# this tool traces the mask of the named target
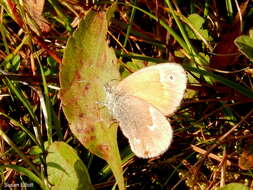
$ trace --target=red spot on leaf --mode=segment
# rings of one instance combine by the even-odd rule
[[[110,151],[110,147],[108,145],[102,144],[103,145],[98,145],[98,147],[97,147],[99,151],[100,152],[101,152],[104,158],[109,159],[109,153],[108,152]]]
[[[86,93],[90,88],[90,83],[86,83],[84,86],[84,92],[86,95]]]
[[[85,114],[83,113],[79,113],[79,117],[80,119],[84,118]]]
[[[80,141],[87,145],[88,144],[92,143],[92,141],[96,140],[96,136],[90,135],[92,136],[86,136]]]

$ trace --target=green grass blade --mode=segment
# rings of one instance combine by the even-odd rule
[[[128,28],[127,26],[127,31],[123,45],[124,49],[126,47],[129,36],[132,26],[136,10],[133,6],[132,9],[132,10],[130,18]],[[136,5],[136,0],[134,0],[134,5]]]
[[[162,20],[157,18],[156,16],[152,14],[147,11],[136,6],[131,4],[124,4],[132,7],[133,7],[137,10],[138,10],[144,13],[149,16],[149,17],[153,19],[163,26],[174,38],[186,52],[190,52],[188,50],[188,48],[186,44],[182,38],[170,27]],[[120,2],[119,4],[121,4]]]
[[[39,145],[39,144],[35,137],[26,127],[21,124],[16,120],[10,117],[4,113],[2,112],[0,112],[0,115],[2,115],[10,120],[10,123],[14,124],[16,126],[20,127],[32,140],[35,144]]]
[[[166,4],[167,4],[171,11],[170,11],[180,31],[182,35],[187,46],[187,52],[191,52],[192,54],[196,54],[194,49],[189,40],[183,27],[181,23],[175,14],[172,6],[170,1],[169,0],[165,0]]]
[[[42,109],[44,116],[45,121],[47,129],[48,143],[51,144],[53,142],[52,137],[53,136],[52,131],[53,126],[52,125],[52,111],[53,113],[52,106],[50,101],[49,94],[47,84],[44,73],[43,69],[40,63],[39,64],[42,80],[44,91],[44,97],[42,93],[38,93],[41,95],[39,95],[40,97]]]
[[[32,172],[29,170],[23,167],[15,165],[0,165],[0,167],[1,169],[10,168],[25,175],[30,179],[38,184],[43,190],[47,190],[48,189],[41,179]]]
[[[0,135],[4,140],[5,142],[11,146],[24,161],[28,166],[29,164],[29,168],[30,166],[31,168],[38,176],[42,177],[40,173],[32,162],[28,159],[27,158],[19,149],[16,145],[4,132],[4,131],[1,130],[1,127],[0,130]]]
[[[227,79],[223,77],[218,75],[211,72],[206,71],[199,69],[187,66],[185,66],[187,69],[189,71],[212,77],[213,79],[222,83],[229,87],[234,89],[247,96],[248,97],[253,98],[253,92],[252,90],[245,87],[237,83]]]
[[[39,126],[39,123],[35,114],[30,103],[26,98],[18,87],[13,84],[13,82],[6,77],[4,80],[4,81],[8,87],[10,91],[10,93],[14,94],[21,102],[27,110],[31,116],[33,121],[36,126]]]

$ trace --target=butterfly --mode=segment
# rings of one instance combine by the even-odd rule
[[[113,118],[114,118],[119,122],[120,128],[129,141],[131,149],[135,155],[141,158],[149,158],[156,157],[164,153],[171,144],[173,136],[173,131],[169,122],[165,116],[173,114],[179,106],[183,97],[187,82],[186,74],[182,66],[176,63],[164,63],[143,68],[125,78],[116,85],[112,86],[108,85],[105,86],[105,92],[106,96],[105,105],[109,110]]]

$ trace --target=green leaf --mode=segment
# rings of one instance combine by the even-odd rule
[[[248,190],[250,189],[242,184],[236,183],[231,183],[227,185],[226,185],[223,187],[216,189],[219,190]]]
[[[72,188],[70,189],[76,190],[80,190],[84,189],[86,190],[90,190],[94,189],[91,183],[91,182],[88,171],[86,167],[82,161],[78,156],[75,150],[67,144],[63,142],[55,142],[49,146],[47,158],[46,157],[47,166],[48,178],[51,185],[52,183],[52,190],[63,189],[61,190]]]
[[[156,63],[151,62],[147,62],[147,63],[142,60],[136,59],[132,59],[132,60],[124,64],[124,67],[128,69],[122,69],[121,72],[122,70],[121,75],[122,79],[126,77],[132,73],[135,72],[140,69],[144,68],[144,67],[153,65]]]
[[[63,106],[63,110],[68,121],[72,132],[87,149],[101,158],[107,161],[113,172],[120,189],[124,189],[124,182],[120,156],[117,144],[117,125],[115,125],[107,109],[102,104],[105,98],[104,85],[120,78],[119,68],[116,62],[116,57],[113,49],[109,48],[106,40],[106,36],[108,28],[107,24],[106,15],[104,12],[100,12],[90,11],[87,15],[84,20],[81,21],[78,29],[74,32],[72,37],[69,39],[64,53],[63,62],[60,68],[60,83],[61,89],[60,93]]]
[[[207,29],[204,29],[202,28],[205,21],[200,15],[196,14],[192,14],[188,16],[188,20],[194,29],[193,31],[189,26],[186,26],[186,30],[188,34],[189,38],[196,40],[200,40],[201,38],[194,31],[195,30],[201,35],[208,41],[211,41],[212,39],[212,38],[209,34]]]
[[[11,71],[13,72],[17,72],[19,70],[20,62],[20,58],[21,60],[20,55],[15,55],[12,60],[11,63],[12,64]]]
[[[242,35],[236,38],[235,41],[236,46],[238,47],[241,52],[242,53],[248,58],[251,60],[253,60],[253,30],[251,30],[249,36],[245,35]]]

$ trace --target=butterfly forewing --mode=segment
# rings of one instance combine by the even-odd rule
[[[177,108],[180,104],[186,87],[186,83],[187,79],[184,70],[180,65],[173,63],[167,63],[165,64],[160,64],[142,69],[132,74],[120,82],[117,87],[118,91],[124,92],[132,96],[138,97],[146,101],[154,106],[158,109],[165,115],[172,114]]]

